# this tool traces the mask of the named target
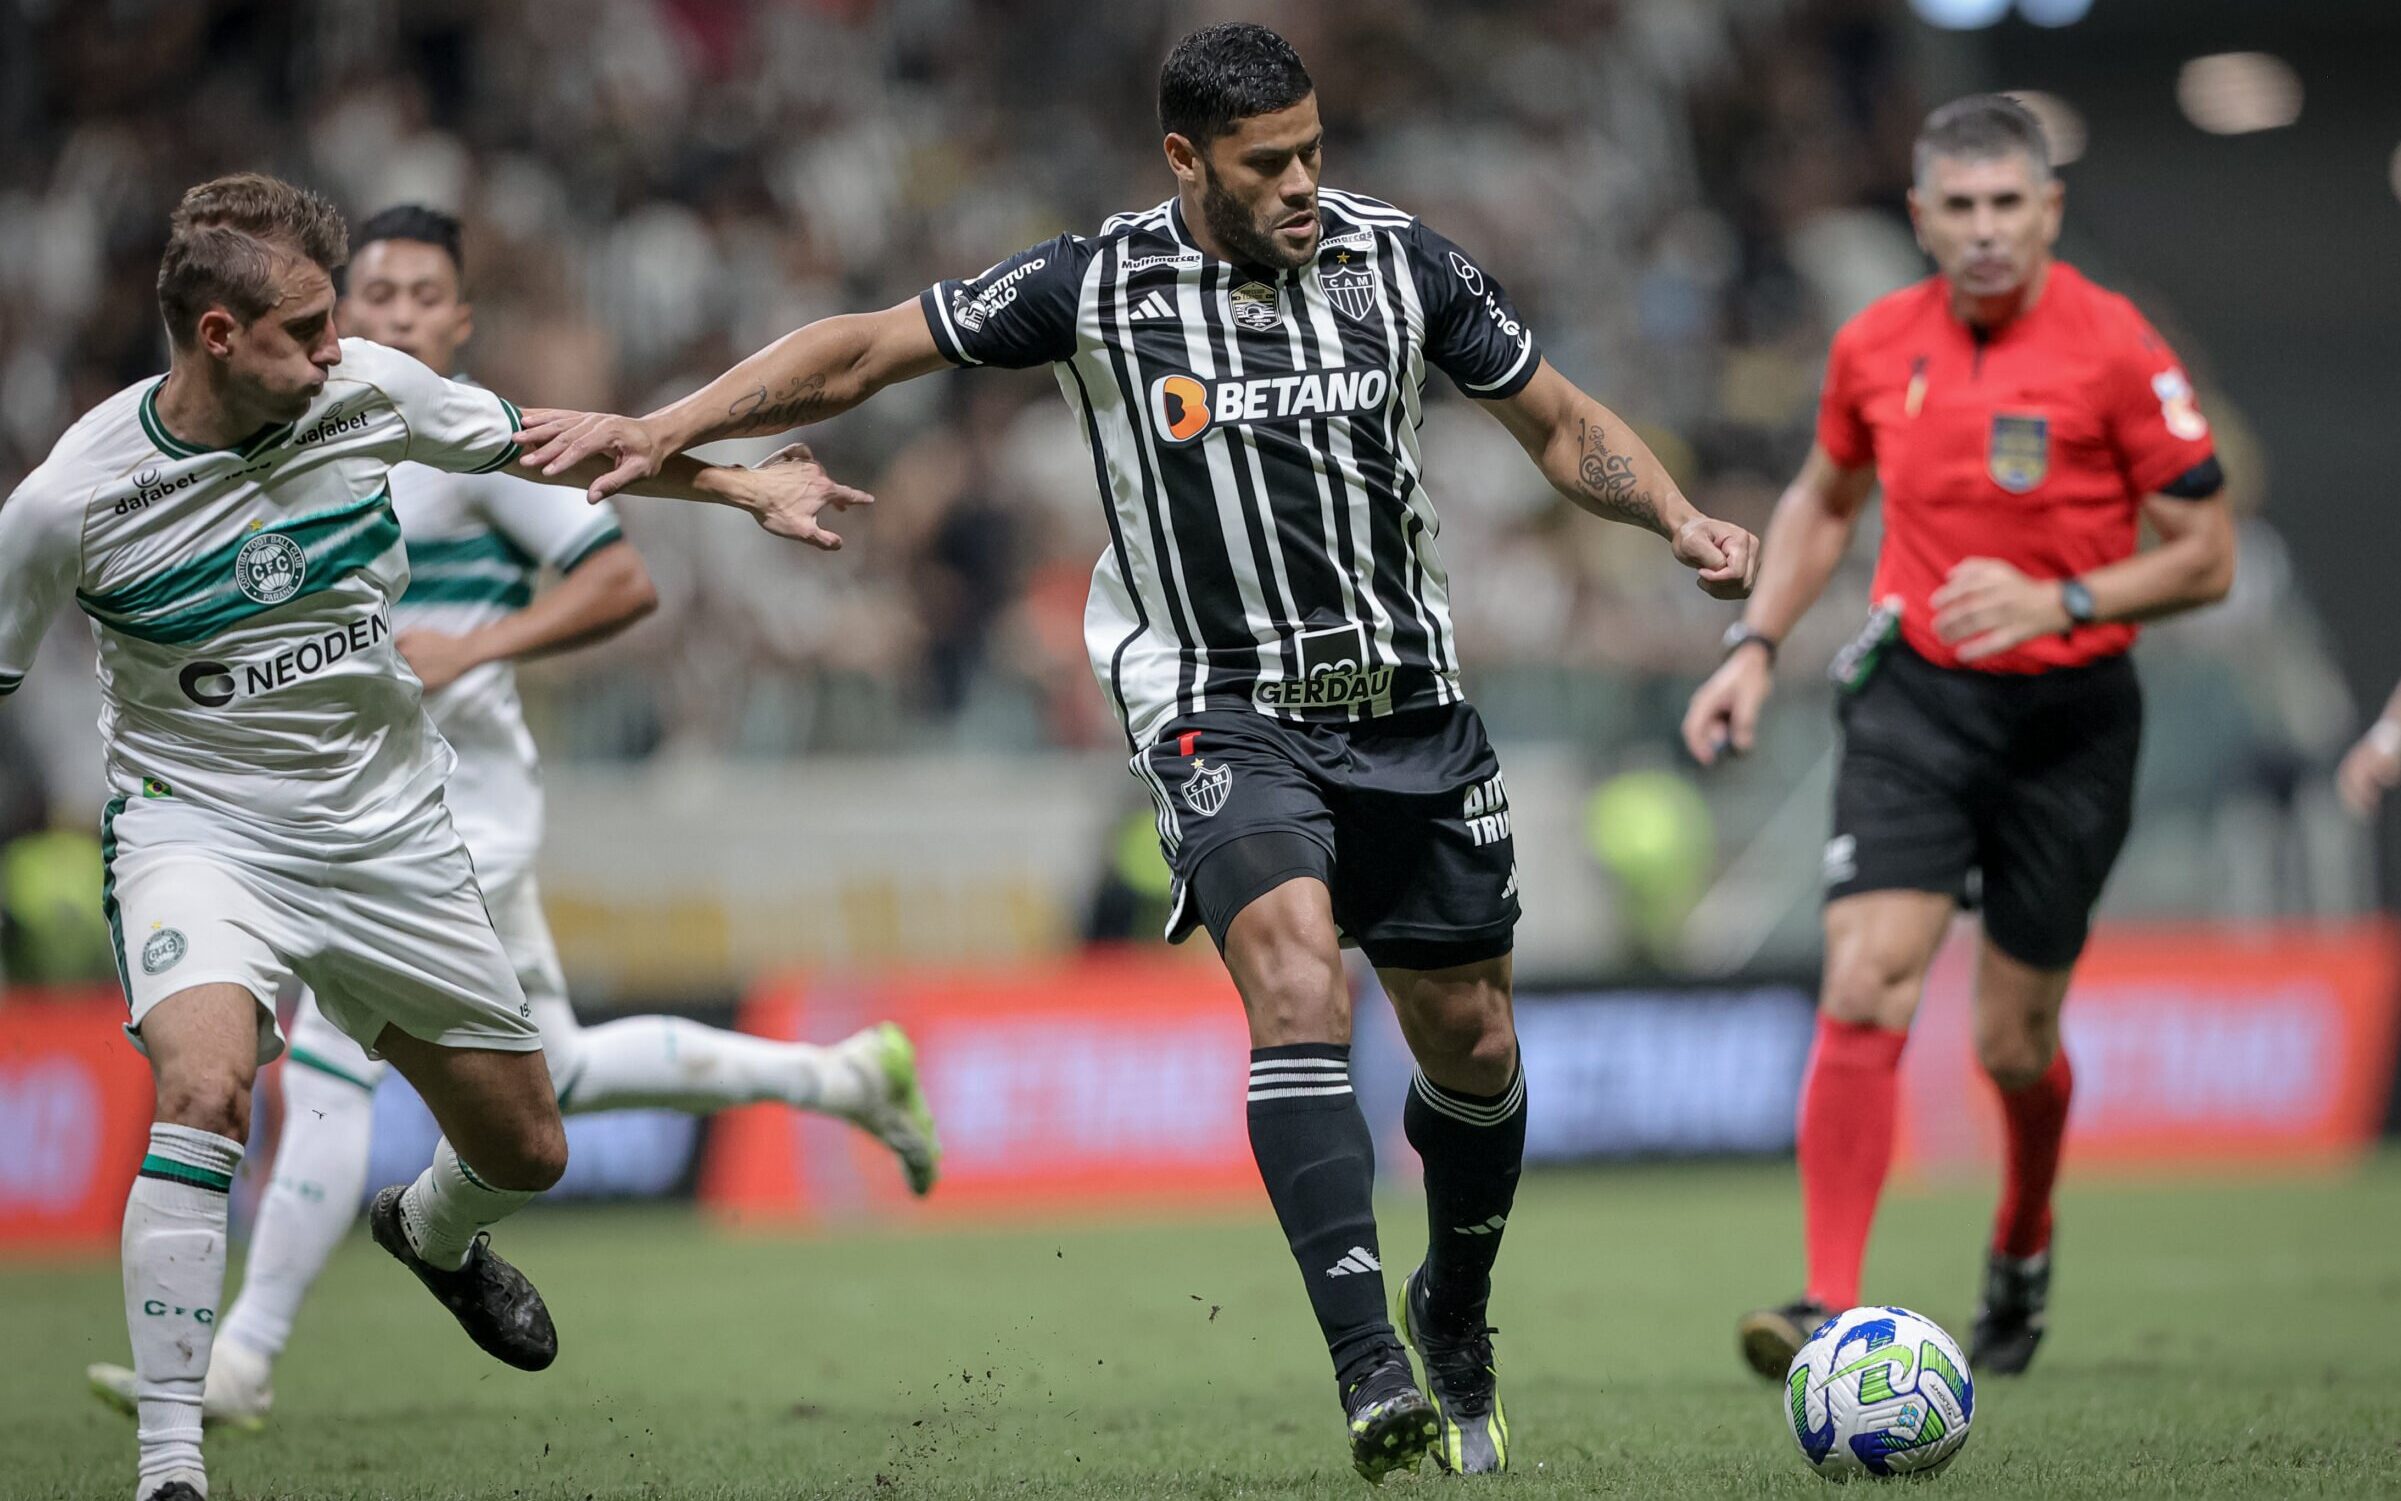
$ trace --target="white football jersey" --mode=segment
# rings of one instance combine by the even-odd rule
[[[392,606],[408,584],[408,563],[390,493],[391,471],[408,461],[454,472],[493,472],[515,457],[516,408],[489,391],[441,378],[411,357],[364,340],[343,339],[341,361],[304,414],[229,448],[203,449],[167,432],[157,413],[158,378],[121,391],[81,418],[0,509],[0,694],[14,689],[29,666],[42,629],[70,595],[93,622],[103,696],[101,728],[110,785],[123,796],[169,796],[232,814],[268,836],[319,849],[375,842],[438,793],[453,758],[420,707],[420,685],[394,646]]]
[[[410,583],[394,612],[395,627],[464,635],[527,606],[538,573],[546,565],[565,573],[622,536],[612,507],[589,504],[579,489],[530,481],[509,473],[455,474],[410,462],[393,470],[390,489],[409,557]],[[446,797],[462,836],[489,885],[530,863],[541,842],[542,809],[536,748],[524,722],[513,663],[484,663],[426,698],[425,708],[458,757]]]

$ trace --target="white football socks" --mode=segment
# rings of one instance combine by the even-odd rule
[[[123,1289],[136,1378],[140,1495],[145,1495],[174,1478],[188,1481],[205,1496],[207,1487],[201,1452],[201,1405],[225,1267],[228,1193],[245,1148],[240,1142],[195,1128],[159,1123],[151,1128],[148,1150],[129,1196],[122,1231]]]
[[[572,1114],[648,1106],[705,1115],[737,1105],[770,1101],[838,1116],[854,1115],[870,1103],[875,1085],[871,1066],[834,1048],[774,1040],[709,1027],[688,1019],[668,1016],[636,1016],[581,1030],[573,1044],[581,1051],[580,1066],[562,1098],[562,1109]]]
[[[242,1287],[219,1331],[224,1338],[271,1360],[283,1353],[303,1299],[358,1214],[369,1166],[373,1117],[373,1092],[356,1082],[303,1066],[287,1064],[283,1076],[284,1120],[269,1182],[252,1229]]]
[[[477,1178],[446,1138],[439,1142],[433,1162],[404,1193],[399,1204],[401,1224],[406,1238],[419,1257],[436,1266],[453,1270],[465,1266],[475,1234],[513,1213],[536,1196],[536,1191],[496,1189]]]

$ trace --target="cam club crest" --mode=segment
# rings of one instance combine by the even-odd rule
[[[1273,287],[1254,281],[1235,287],[1229,295],[1232,317],[1240,327],[1254,331],[1273,331],[1279,324],[1278,294]]]
[[[1988,472],[1994,483],[2012,494],[2025,494],[2040,484],[2048,472],[2048,420],[2040,415],[1996,414],[1992,419],[1988,443]]]
[[[1215,815],[1225,804],[1231,789],[1231,769],[1223,764],[1212,767],[1196,756],[1192,763],[1192,772],[1183,789],[1183,797],[1197,816],[1205,818]]]
[[[248,599],[263,605],[274,605],[289,600],[299,592],[306,574],[306,556],[300,545],[284,533],[261,532],[244,543],[237,553],[234,569],[237,586]]]
[[[1336,256],[1336,266],[1321,271],[1320,282],[1330,303],[1343,315],[1356,322],[1365,322],[1374,315],[1378,299],[1376,277],[1365,265],[1351,266],[1351,257],[1347,251]]]

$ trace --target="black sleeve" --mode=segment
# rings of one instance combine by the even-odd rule
[[[1424,347],[1429,361],[1449,375],[1464,394],[1486,400],[1506,399],[1524,387],[1540,363],[1540,351],[1503,288],[1456,244],[1421,223],[1412,223],[1404,238],[1409,249],[1410,269],[1428,320]]]
[[[1073,352],[1082,273],[1090,253],[1087,243],[1073,235],[1063,235],[1008,257],[975,277],[941,282],[921,293],[920,301],[940,352],[955,364],[1027,368],[1068,358]]]

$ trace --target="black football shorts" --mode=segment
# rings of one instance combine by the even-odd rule
[[[2037,674],[2000,674],[1937,666],[1894,640],[1837,702],[1843,745],[1825,873],[1828,899],[1877,890],[1908,889],[1945,893],[1982,908],[1985,932],[2000,950],[2038,969],[2069,968],[2085,946],[2094,910],[2129,831],[2142,723],[2142,699],[2134,667],[2124,656]]]
[[[1497,760],[1476,711],[1462,703],[1346,722],[1292,722],[1245,710],[1212,710],[1180,718],[1130,764],[1152,792],[1175,885],[1168,937],[1179,942],[1204,923],[1222,949],[1227,926],[1246,903],[1298,875],[1325,882],[1339,929],[1380,968],[1435,969],[1485,960],[1509,952],[1520,911],[1509,805]]]

